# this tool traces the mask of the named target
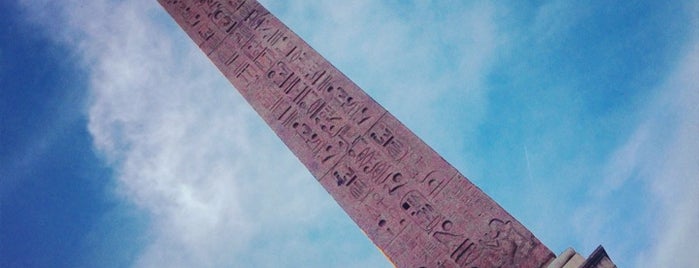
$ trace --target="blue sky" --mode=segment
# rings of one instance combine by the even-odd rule
[[[557,254],[571,246],[586,256],[601,243],[620,267],[697,267],[699,250],[692,242],[699,240],[699,104],[699,4],[694,1],[665,2],[551,1],[530,4],[519,1],[266,1],[260,1],[310,44],[512,214]],[[24,0],[0,2],[0,187],[0,267],[391,267],[384,258],[155,1],[125,0],[62,1]]]

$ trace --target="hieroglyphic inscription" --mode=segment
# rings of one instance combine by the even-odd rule
[[[256,1],[244,0],[158,0],[161,4],[237,89],[376,245],[399,267],[540,267],[554,257],[533,235],[492,200],[466,179],[423,142]]]

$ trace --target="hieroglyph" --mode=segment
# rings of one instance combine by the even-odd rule
[[[227,1],[197,0],[158,0],[161,4],[324,187],[355,222],[397,267],[541,267],[555,257],[546,247],[515,219],[456,170],[382,107],[333,66],[256,1],[237,0]]]

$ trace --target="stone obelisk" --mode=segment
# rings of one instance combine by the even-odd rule
[[[441,157],[256,1],[246,0],[217,1],[211,0],[158,0],[161,4],[250,104],[356,223],[397,267],[542,267],[552,262],[555,255],[527,229]]]

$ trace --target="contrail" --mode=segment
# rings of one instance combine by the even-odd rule
[[[524,149],[526,162],[527,174],[529,179],[532,180],[533,180],[533,178],[531,172],[530,163],[527,146],[525,145],[524,144]]]

